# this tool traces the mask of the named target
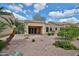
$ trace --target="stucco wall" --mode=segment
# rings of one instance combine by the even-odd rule
[[[34,21],[25,23],[25,33],[28,34],[28,27],[31,26],[41,26],[42,28],[41,32],[42,30],[42,34],[47,34],[48,32],[46,32],[46,27],[49,27],[49,31],[50,33],[50,26],[52,28],[52,32],[53,30],[54,32],[56,27],[58,31],[59,29],[60,31],[61,26],[60,26],[53,24],[46,23],[42,22],[44,23],[40,22],[32,22]]]
[[[26,33],[27,35],[28,33],[28,27],[31,26],[38,26],[42,27],[42,31],[41,29],[43,35],[44,33],[45,35],[45,24],[44,23],[34,22],[29,22],[25,24],[26,29],[25,27]]]

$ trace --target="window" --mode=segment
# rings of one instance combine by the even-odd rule
[[[57,30],[57,28],[54,29]]]
[[[52,28],[50,26],[50,31],[52,31]]]
[[[46,27],[46,32],[49,32],[49,27]]]

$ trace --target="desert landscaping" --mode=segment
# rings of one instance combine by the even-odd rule
[[[53,43],[58,40],[60,39],[56,39],[59,37],[55,35],[54,36],[40,35],[29,35],[28,38],[24,38],[26,37],[22,34],[17,34],[10,43],[10,44],[7,48],[3,49],[2,53],[6,53],[10,55],[11,54],[13,54],[11,53],[15,51],[19,51],[25,56],[77,56],[79,53],[79,51],[77,50],[65,50],[61,48],[53,46],[52,43]],[[73,42],[78,48],[79,46],[79,41],[75,41]],[[35,39],[35,42],[32,42],[32,39]]]

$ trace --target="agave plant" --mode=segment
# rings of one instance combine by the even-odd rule
[[[4,14],[9,15],[11,15],[11,12],[10,14],[7,12],[3,12],[2,9],[4,8],[0,8],[0,16],[2,18],[7,22],[4,22],[0,21],[1,22],[4,24],[6,24],[5,27],[6,25],[9,26],[11,28],[12,28],[13,31],[7,39],[6,42],[8,45],[9,43],[15,35],[15,34],[19,32],[19,33],[23,33],[24,31],[24,24],[18,21],[17,19],[13,20],[11,18],[7,19],[7,18],[1,16],[2,15],[6,15]]]

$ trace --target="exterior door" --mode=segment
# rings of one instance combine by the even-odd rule
[[[42,31],[41,27],[39,27],[29,26],[28,32],[30,33],[28,34],[41,34],[41,29]]]

